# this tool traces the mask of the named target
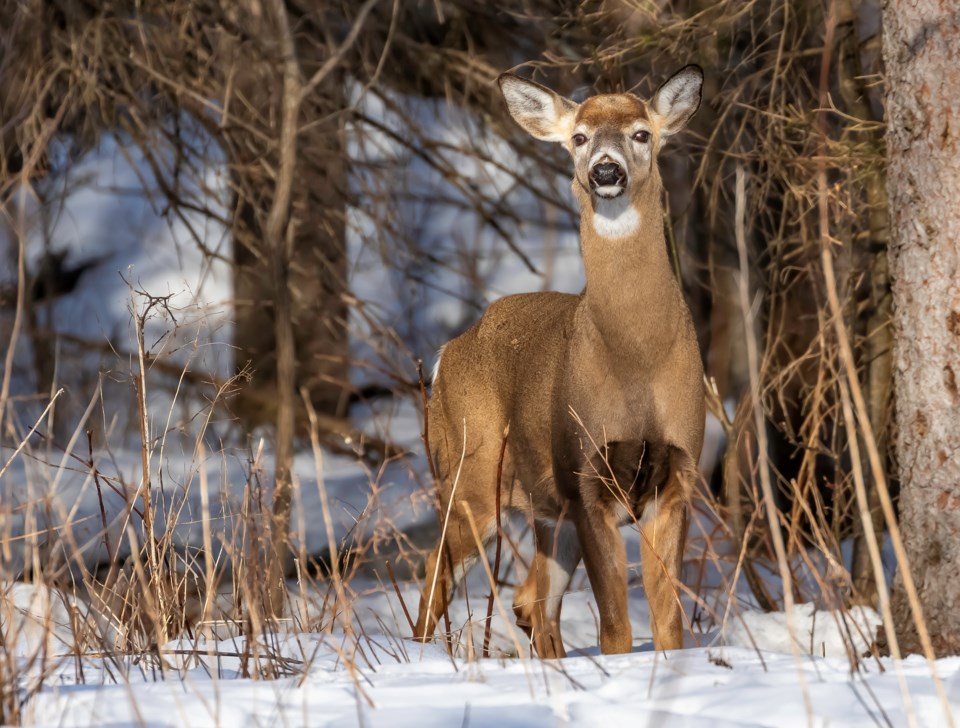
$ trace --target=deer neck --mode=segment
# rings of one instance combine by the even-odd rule
[[[577,194],[581,204],[581,243],[586,275],[586,286],[583,297],[586,313],[603,338],[607,348],[648,358],[655,357],[669,347],[677,334],[681,300],[666,248],[663,226],[660,179],[655,167],[651,177],[635,195],[609,200],[598,200],[578,188]]]

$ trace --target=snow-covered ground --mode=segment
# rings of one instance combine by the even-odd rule
[[[899,662],[871,657],[869,647],[880,621],[873,611],[831,612],[800,604],[793,613],[793,640],[784,615],[755,612],[744,580],[730,585],[735,564],[715,553],[705,561],[711,517],[699,510],[694,520],[685,568],[686,583],[697,586],[699,608],[689,596],[683,600],[694,631],[686,636],[687,649],[663,654],[652,650],[648,605],[640,585],[636,533],[626,529],[630,567],[629,611],[635,639],[631,655],[601,656],[597,646],[596,602],[581,568],[564,600],[562,630],[570,657],[559,661],[536,660],[509,616],[512,590],[504,586],[493,610],[491,659],[473,659],[481,652],[488,591],[482,574],[475,570],[449,610],[457,657],[451,659],[439,638],[426,645],[410,641],[403,606],[415,613],[419,586],[413,581],[399,582],[399,598],[389,584],[366,575],[347,584],[351,632],[320,635],[302,631],[318,615],[319,598],[308,590],[295,599],[288,624],[291,632],[264,636],[256,651],[270,680],[245,677],[256,670],[243,637],[231,636],[232,624],[207,625],[199,632],[218,636],[179,639],[160,648],[164,668],[150,655],[133,659],[119,654],[75,656],[73,634],[78,617],[89,616],[84,606],[40,587],[12,585],[9,602],[18,605],[11,618],[0,613],[5,633],[18,635],[15,650],[24,690],[23,726],[232,726],[236,725],[405,726],[556,726],[560,725],[721,726],[946,726],[948,720],[927,662],[915,656]],[[960,657],[935,663],[953,719],[960,719]]]
[[[719,726],[867,726],[947,726],[944,704],[934,692],[929,666],[919,658],[907,659],[896,670],[889,660],[865,660],[853,672],[847,659],[801,656],[737,647],[704,647],[666,653],[639,651],[619,656],[598,656],[593,650],[558,661],[519,659],[469,661],[450,658],[442,648],[383,635],[361,636],[297,634],[280,637],[271,647],[292,674],[261,681],[241,677],[243,640],[166,645],[167,671],[121,661],[67,660],[23,708],[25,726],[377,726],[393,728],[400,726],[632,726],[704,728]],[[960,657],[940,660],[936,668],[946,684],[952,716],[960,719]],[[909,705],[904,703],[902,685],[909,693]]]

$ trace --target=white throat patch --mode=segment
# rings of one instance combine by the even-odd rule
[[[640,214],[627,194],[614,199],[597,199],[593,211],[593,224],[595,232],[601,237],[618,238],[630,235],[638,230],[640,223]]]

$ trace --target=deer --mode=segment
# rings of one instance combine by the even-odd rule
[[[649,101],[630,93],[599,94],[577,103],[518,75],[504,72],[497,81],[511,117],[535,139],[562,144],[574,160],[573,194],[580,207],[580,241],[586,284],[580,295],[546,292],[510,295],[493,302],[473,326],[441,348],[424,417],[444,525],[438,545],[428,556],[414,639],[430,640],[459,580],[497,535],[501,513],[523,513],[532,525],[535,551],[527,576],[515,592],[513,612],[539,658],[566,657],[559,626],[562,599],[582,558],[598,610],[601,653],[629,653],[634,640],[628,615],[626,550],[619,528],[632,522],[640,529],[642,582],[649,602],[654,649],[659,651],[683,648],[683,613],[678,588],[691,494],[695,486],[705,423],[703,368],[692,316],[672,267],[664,233],[662,185],[656,159],[667,138],[681,131],[700,107],[703,71],[689,64],[664,82]]]

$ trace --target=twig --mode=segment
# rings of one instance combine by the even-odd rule
[[[342,576],[340,570],[339,557],[324,475],[323,474],[323,455],[319,442],[317,432],[315,411],[306,388],[302,388],[300,393],[311,421],[310,438],[314,458],[315,472],[328,544],[330,563],[330,567],[337,596],[334,608],[334,618],[329,621],[331,632],[338,610],[338,606],[344,610],[342,618],[344,632],[348,635],[353,634],[349,605],[344,589]]]
[[[496,604],[507,627],[512,641],[517,654],[521,654],[521,646],[512,623],[502,603],[483,545],[473,514],[468,502],[464,501],[462,505],[464,513],[477,546],[480,559],[492,588]]]
[[[330,55],[324,63],[302,87],[297,97],[297,106],[301,105],[317,86],[325,80],[336,68],[342,61],[348,51],[352,48],[360,34],[367,16],[379,0],[368,0],[361,7],[346,38]]]
[[[13,453],[0,470],[0,479],[4,475],[14,460],[26,445],[30,438],[35,432],[47,414],[64,390],[62,387],[54,395],[50,400],[38,419],[27,434],[21,441]]]
[[[113,557],[113,551],[110,546],[108,524],[101,485],[98,471],[93,458],[92,437],[92,430],[86,430],[89,459],[88,463],[93,476],[97,493],[103,531],[104,544],[109,558]]]
[[[423,423],[422,439],[430,473],[434,487],[439,525],[444,533],[446,528],[446,522],[442,515],[443,511],[442,504],[440,500],[440,481],[430,445],[429,432],[429,403],[426,391],[422,359],[417,359],[418,382],[422,405]],[[438,553],[438,559],[445,557],[452,574],[454,566],[449,551],[444,546],[442,554]],[[449,607],[445,606],[443,615],[444,619],[445,634],[449,636],[450,628]],[[440,545],[444,544],[443,538]]]
[[[411,633],[413,633],[415,629],[415,625],[409,612],[398,585],[392,564],[389,560],[386,563],[386,567],[392,583],[393,587],[409,626]]]
[[[463,420],[463,445],[459,465],[452,486],[446,512],[442,519],[442,529],[437,551],[437,556],[426,608],[427,629],[435,625],[429,624],[432,617],[432,606],[439,573],[443,567],[441,560],[445,549],[446,536],[449,523],[450,512],[453,506],[466,453],[467,435],[466,421]],[[453,581],[452,565],[449,580]],[[446,583],[441,588],[447,589]]]

